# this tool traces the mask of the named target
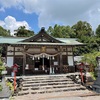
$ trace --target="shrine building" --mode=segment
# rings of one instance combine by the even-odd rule
[[[16,64],[19,66],[17,74],[18,73],[22,75],[42,74],[51,74],[64,73],[75,72],[74,57],[73,49],[78,46],[82,46],[85,44],[78,42],[76,38],[57,38],[53,37],[46,33],[45,29],[43,28],[42,27],[38,34],[35,35],[31,37],[0,37],[0,46],[2,46],[4,48],[6,63],[9,68],[15,64]]]

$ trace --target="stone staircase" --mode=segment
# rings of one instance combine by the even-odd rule
[[[69,79],[71,78],[65,75],[50,75],[52,76],[46,75],[47,76],[43,75],[45,76],[41,75],[43,76],[29,76],[23,77],[22,88],[18,93],[17,96],[25,95],[30,94],[42,94],[47,93],[66,92],[73,91],[78,92],[82,91],[80,92],[84,91],[83,92],[87,91],[86,87],[85,87],[80,84],[78,84],[73,81],[71,80],[73,79]]]

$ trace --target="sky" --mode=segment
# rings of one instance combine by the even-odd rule
[[[93,30],[95,31],[95,30],[98,26],[100,23],[100,0],[0,0],[0,26],[8,30],[10,30],[12,35],[14,34],[14,30],[18,29],[18,27],[22,26],[26,26],[27,29],[32,30],[36,33],[40,31],[41,27],[45,27],[47,30],[49,26],[54,26],[55,24],[62,25],[69,25],[71,26],[75,24],[79,21],[82,20],[82,21],[86,21],[91,24]]]

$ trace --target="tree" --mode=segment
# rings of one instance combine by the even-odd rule
[[[96,36],[99,37],[100,37],[100,26],[99,24],[96,30]]]
[[[92,53],[88,53],[83,55],[82,62],[90,64],[89,65],[89,69],[92,73],[95,78],[97,75],[96,71],[95,73],[95,67],[96,69],[97,65],[96,57],[100,56],[100,52],[94,52]]]
[[[10,30],[7,30],[0,26],[0,36],[10,36]]]
[[[51,33],[51,35],[58,38],[62,38],[63,36],[62,35],[62,31],[60,27],[61,26],[56,24],[53,29]]]
[[[18,37],[29,37],[34,35],[34,31],[28,30],[27,30],[25,26],[21,26],[16,30],[14,31],[17,32],[13,35],[16,35]]]
[[[0,36],[7,36],[5,37],[10,36],[10,30],[7,30],[0,26]],[[2,52],[2,48],[4,47],[0,46],[0,55]],[[4,50],[3,52],[5,52]]]
[[[71,28],[70,26],[62,26],[55,24],[55,26],[53,28],[50,26],[47,31],[49,34],[55,37],[60,38],[65,38],[74,37],[75,33],[74,32]]]
[[[78,21],[77,24],[73,25],[72,28],[75,33],[76,33],[76,37],[79,38],[83,37],[84,36],[92,36],[93,34],[92,28],[90,24],[85,21]]]
[[[100,40],[99,36],[98,38],[94,36],[90,37],[83,36],[83,38],[82,36],[79,40],[78,38],[78,41],[83,43],[87,45],[83,47],[76,47],[74,50],[74,55],[80,55],[88,53],[91,53],[99,51],[100,47]]]

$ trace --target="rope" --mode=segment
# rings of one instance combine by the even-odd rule
[[[60,54],[60,52],[56,54],[52,55],[46,53],[42,53],[34,55],[33,53],[33,55],[29,53],[25,52],[24,53],[26,54],[33,57],[44,57],[42,56],[47,57],[53,57],[59,54]]]

